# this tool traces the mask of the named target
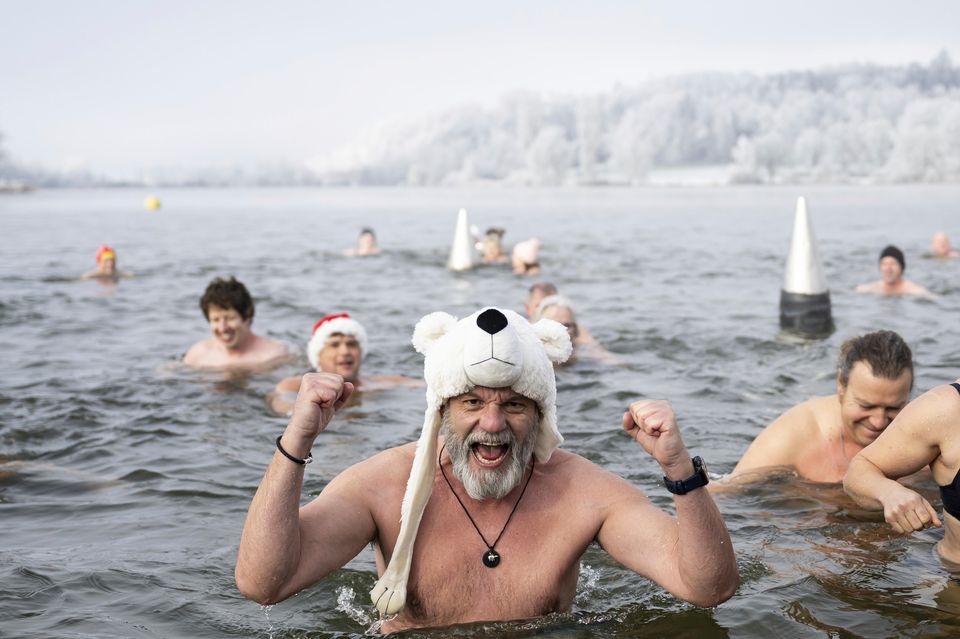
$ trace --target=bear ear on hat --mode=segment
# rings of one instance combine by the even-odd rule
[[[451,315],[444,312],[434,312],[423,317],[417,324],[414,330],[412,341],[414,348],[420,353],[425,355],[431,346],[454,328],[457,323],[457,319]]]
[[[567,360],[572,353],[573,347],[567,329],[560,323],[550,319],[543,318],[531,325],[535,334],[540,340],[548,357],[552,362],[561,363]]]

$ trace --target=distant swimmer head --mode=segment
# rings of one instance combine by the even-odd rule
[[[251,327],[254,314],[254,304],[252,298],[244,285],[233,277],[228,279],[216,278],[209,284],[200,300],[199,305],[210,327],[213,337],[229,350],[242,348],[252,335]]]
[[[517,243],[513,248],[512,259],[513,272],[516,274],[534,274],[539,272],[539,259],[540,241],[535,237]]]
[[[112,248],[105,244],[99,247],[95,256],[95,260],[98,267],[103,271],[112,272],[116,266],[116,252]]]
[[[905,258],[903,253],[900,249],[893,245],[889,245],[881,251],[879,259],[881,261],[887,257],[892,257],[899,263],[901,271],[905,271]]]
[[[558,294],[558,290],[555,285],[549,282],[537,282],[530,286],[528,290],[528,297],[524,307],[527,317],[532,320],[540,303],[545,297]]]
[[[497,227],[492,227],[487,229],[483,239],[479,246],[482,253],[481,259],[485,262],[505,261],[506,257],[503,252],[502,243],[502,239],[505,233],[505,229]]]
[[[931,243],[931,254],[935,257],[952,257],[955,253],[952,248],[948,237],[945,232],[939,231],[934,234]]]
[[[379,252],[376,236],[373,229],[369,227],[363,227],[358,237],[356,252],[357,255],[372,255]]]
[[[308,358],[315,371],[340,374],[347,381],[355,381],[359,373],[361,360],[367,351],[367,333],[361,324],[346,313],[341,313],[325,316],[314,325],[307,347]]]
[[[902,275],[905,269],[905,260],[904,255],[900,249],[893,245],[889,245],[882,250],[879,259],[879,269],[883,280],[889,284],[896,282]]]
[[[228,279],[216,278],[210,282],[200,300],[199,305],[206,319],[210,320],[210,310],[212,306],[236,311],[242,319],[252,321],[255,312],[253,299],[244,284],[232,276]]]
[[[575,341],[579,334],[579,329],[574,311],[569,298],[556,294],[545,297],[541,300],[533,315],[533,320],[536,321],[542,318],[551,319],[563,325],[566,329],[570,337],[571,342]]]

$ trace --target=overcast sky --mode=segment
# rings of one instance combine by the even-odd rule
[[[19,161],[52,167],[83,166],[118,177],[134,176],[142,169],[158,165],[194,167],[282,162],[297,163],[328,153],[382,120],[431,113],[460,102],[495,104],[502,95],[518,89],[555,93],[591,93],[666,75],[703,70],[763,72],[815,68],[847,62],[926,63],[942,48],[960,60],[960,2],[955,0],[827,1],[784,3],[769,0],[689,1],[534,1],[432,2],[181,0],[0,0],[0,128],[6,153]]]

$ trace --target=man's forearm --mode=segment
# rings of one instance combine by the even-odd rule
[[[244,595],[261,603],[272,603],[282,598],[284,586],[296,571],[300,558],[299,504],[305,467],[286,458],[277,450],[274,455],[269,467],[254,497],[247,515],[239,547],[236,571],[237,585]],[[285,434],[280,443],[290,454],[302,458],[308,454],[309,446]]]
[[[739,582],[739,574],[735,555],[729,534],[721,515],[709,492],[704,489],[697,489],[684,495],[675,496],[679,541],[679,566],[681,578],[689,587],[691,595],[688,600],[699,606],[714,606],[730,598],[735,592]]]
[[[872,463],[858,455],[851,462],[843,480],[843,487],[846,493],[862,507],[872,510],[881,510],[885,507],[879,498],[882,488],[891,481]]]

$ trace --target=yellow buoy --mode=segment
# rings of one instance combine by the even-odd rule
[[[149,210],[157,210],[161,208],[161,203],[160,199],[156,196],[151,195],[146,198],[144,204],[145,208]]]

